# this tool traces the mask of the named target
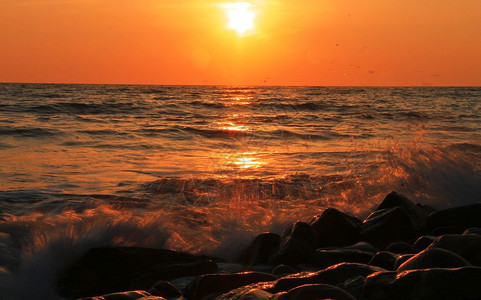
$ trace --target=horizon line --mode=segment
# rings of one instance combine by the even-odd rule
[[[10,82],[6,81],[7,82],[0,82],[0,84],[27,84],[50,85],[89,85],[132,86],[169,86],[186,87],[190,86],[213,87],[229,87],[233,86],[242,87],[347,87],[345,88],[354,87],[362,87],[383,88],[403,87],[408,88],[408,87],[431,88],[442,88],[440,87],[448,88],[450,87],[455,88],[459,87],[468,88],[481,88],[481,85],[409,85],[294,85],[289,85],[275,84],[271,85],[265,84],[164,84],[160,83],[156,84],[146,83],[89,83],[67,82],[18,82],[14,81]]]

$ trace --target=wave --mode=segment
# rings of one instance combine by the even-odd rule
[[[36,210],[22,214],[3,213],[0,223],[0,294],[27,298],[58,298],[53,288],[56,274],[92,247],[103,246],[135,246],[167,248],[195,253],[218,256],[231,261],[235,260],[239,251],[259,232],[269,231],[279,233],[289,224],[298,219],[305,220],[329,207],[335,207],[362,217],[376,205],[393,189],[409,196],[412,200],[438,208],[450,207],[478,202],[481,191],[481,174],[462,151],[480,151],[480,145],[465,143],[442,148],[424,147],[416,143],[405,148],[394,146],[378,154],[386,157],[386,163],[364,178],[354,164],[348,175],[319,176],[304,174],[294,174],[279,178],[230,179],[224,178],[163,178],[142,184],[136,188],[126,191],[127,196],[58,194],[53,196],[45,194],[33,199]],[[22,193],[9,192],[3,196],[11,202],[35,195],[35,190]]]
[[[63,134],[61,131],[55,129],[35,128],[29,128],[7,127],[0,127],[0,135],[20,137],[37,138],[46,137],[59,136]]]

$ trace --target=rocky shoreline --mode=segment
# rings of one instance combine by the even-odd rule
[[[130,299],[245,300],[376,299],[481,299],[481,203],[437,211],[430,207],[414,203],[402,195],[392,192],[382,202],[366,219],[362,220],[333,208],[329,208],[308,222],[295,222],[281,234],[265,233],[258,235],[242,253],[237,264],[231,264],[215,257],[199,256],[169,250],[127,247],[106,247],[90,249],[73,265],[64,270],[58,275],[57,292],[67,299],[111,300]]]

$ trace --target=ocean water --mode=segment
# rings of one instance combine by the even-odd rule
[[[405,194],[413,200],[439,209],[481,201],[481,88],[280,87],[74,85],[0,84],[0,294],[17,299],[56,299],[55,275],[91,247],[111,245],[157,247],[219,256],[232,262],[253,237],[264,231],[280,232],[294,220],[307,220],[327,207],[334,207],[363,217],[392,190]]]

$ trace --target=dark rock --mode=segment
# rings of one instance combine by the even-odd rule
[[[276,300],[312,300],[325,299],[348,300],[357,300],[347,292],[337,287],[329,285],[323,284],[309,284],[307,285],[303,285],[290,290],[286,293],[283,293],[277,296]]]
[[[151,288],[148,291],[151,295],[164,297],[167,298],[177,298],[181,296],[182,294],[178,289],[168,282],[166,281],[160,280],[162,281],[159,281]]]
[[[297,222],[285,230],[281,238],[281,243],[278,252],[268,261],[273,265],[286,264],[292,266],[300,264],[309,264],[312,260],[313,255],[315,251],[316,239],[316,233],[309,224],[302,222]]]
[[[337,286],[346,291],[350,294],[357,299],[359,299],[363,298],[363,289],[365,278],[366,277],[361,276],[357,276],[357,277],[349,279],[337,285]]]
[[[320,215],[315,216],[309,223],[317,234],[317,247],[338,247],[352,244],[358,241],[361,222],[360,220],[353,216],[342,212],[333,208],[328,208]]]
[[[278,251],[281,240],[280,235],[273,233],[264,233],[257,236],[254,240],[243,252],[241,256],[240,261],[243,265],[250,266],[254,265],[267,264],[269,259],[272,255]]]
[[[272,294],[258,288],[253,288],[250,286],[245,286],[247,287],[242,287],[231,291],[215,298],[215,300],[271,300],[273,296]]]
[[[426,249],[430,244],[436,240],[436,237],[434,236],[420,236],[413,245],[412,250],[413,253],[418,253]]]
[[[364,298],[372,300],[377,300],[392,299],[389,297],[390,293],[390,289],[392,284],[396,278],[398,272],[390,271],[386,271],[384,272],[380,272],[374,273],[370,275],[365,279],[363,291]]]
[[[476,234],[481,235],[481,228],[476,227],[472,227],[467,229],[463,232],[463,235],[472,234]]]
[[[274,293],[283,292],[305,284],[314,284],[321,283],[325,284],[336,285],[346,281],[347,280],[361,276],[365,277],[375,272],[384,271],[384,269],[378,267],[354,263],[342,263],[314,273],[300,273],[291,275],[281,278],[275,282],[274,286],[268,289],[269,292]]]
[[[481,236],[476,234],[468,234],[466,235],[445,235],[440,237],[432,243],[429,247],[441,248],[447,250],[451,251],[459,255],[475,266],[481,266]]]
[[[393,270],[397,270],[403,263],[413,257],[416,254],[405,254],[400,256],[399,256],[396,261],[394,265]]]
[[[402,264],[397,270],[398,271],[412,270],[417,269],[440,268],[455,268],[459,267],[470,266],[470,263],[458,255],[450,251],[439,248],[429,248],[417,254]]]
[[[165,300],[165,298],[161,297],[153,296],[147,292],[143,291],[126,291],[128,292],[123,292],[113,293],[101,296],[90,297],[78,299],[79,300],[132,300],[136,299],[141,300]]]
[[[362,251],[367,252],[374,254],[378,252],[380,250],[369,243],[364,241],[361,241],[357,243],[349,246],[344,247],[344,249],[354,249]]]
[[[217,296],[235,289],[244,286],[254,283],[268,281],[273,281],[277,279],[275,276],[270,274],[257,272],[245,272],[241,273],[209,274],[200,276],[195,279],[184,289],[183,294],[185,299],[190,300],[204,299],[206,297],[210,295]]]
[[[279,265],[272,270],[272,274],[278,276],[283,276],[281,277],[288,275],[297,273],[297,271],[293,268],[289,266],[285,265]]]
[[[106,294],[126,290],[146,290],[153,286],[158,280],[168,280],[176,278],[215,272],[218,268],[215,263],[207,259],[185,253],[161,249],[138,248],[130,247],[104,247],[92,249],[82,256],[79,261],[58,276],[58,290],[60,294],[68,298],[75,298]]]
[[[437,227],[430,231],[431,235],[435,236],[439,236],[449,234],[459,234],[463,233],[464,229],[465,228],[459,227]]]
[[[404,242],[394,242],[390,244],[387,246],[386,251],[397,254],[407,254],[411,253],[412,249],[412,245],[408,243]]]
[[[351,263],[360,263],[365,264],[369,262],[372,256],[371,253],[353,249],[331,249],[327,250],[323,249],[318,249],[314,255],[312,265],[320,268],[324,268],[344,262]]]
[[[428,205],[420,204],[421,203],[416,203],[416,206],[424,211],[428,217],[431,213],[432,213],[436,211],[436,209]]]
[[[393,253],[386,251],[381,251],[377,253],[376,253],[369,262],[368,264],[371,265],[380,267],[387,270],[394,270],[394,266],[396,261],[399,256]]]
[[[481,227],[481,218],[479,217],[481,214],[481,203],[471,205],[451,208],[435,212],[430,215],[427,220],[427,226],[429,230],[441,227],[457,227],[462,229],[461,231],[471,227]]]
[[[379,210],[371,214],[364,222],[361,227],[361,234],[364,239],[370,243],[383,249],[391,243],[398,241],[409,241],[417,237],[423,228],[422,224],[415,218],[408,214],[404,208],[400,207],[395,207],[389,209]]]
[[[481,295],[480,286],[481,268],[477,267],[462,267],[464,268],[446,269],[438,268],[400,272],[385,291],[387,293],[385,297],[380,298],[366,297],[370,299],[391,299],[395,300],[414,299],[480,299]]]
[[[391,192],[391,193],[387,195],[380,205],[378,206],[377,210],[392,209],[390,208],[401,207],[414,219],[423,227],[425,226],[427,217],[428,215],[425,210],[421,207],[413,203],[413,202],[403,195],[399,194],[395,192]]]

